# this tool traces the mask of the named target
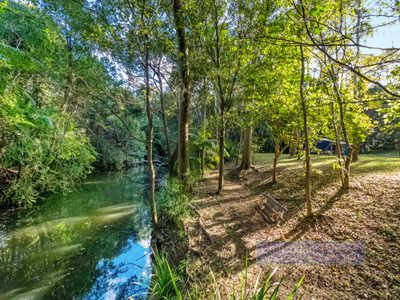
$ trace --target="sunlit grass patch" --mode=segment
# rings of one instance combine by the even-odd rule
[[[395,157],[390,155],[380,154],[382,155],[374,154],[365,154],[360,156],[360,160],[352,165],[354,173],[385,173],[400,172],[400,158]]]
[[[385,173],[400,172],[400,158],[398,158],[396,152],[387,152],[389,153],[365,154],[361,154],[358,161],[351,164],[352,171],[354,174],[367,173]],[[311,155],[311,161],[312,167],[323,168],[330,168],[337,159],[335,155]],[[278,167],[297,168],[303,166],[303,159],[298,160],[297,157],[292,158],[287,155],[283,155],[278,163]],[[258,165],[272,165],[274,154],[272,153],[256,153],[254,156],[254,163]]]

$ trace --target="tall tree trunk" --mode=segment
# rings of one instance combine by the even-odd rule
[[[71,98],[73,81],[73,70],[72,72],[73,64],[73,51],[72,36],[68,35],[66,38],[67,61],[67,63],[68,70],[67,71],[66,82],[63,99],[62,109],[63,113],[68,113],[70,106],[69,108]]]
[[[217,82],[218,90],[220,105],[220,124],[218,132],[219,148],[219,166],[218,189],[218,193],[222,192],[223,187],[224,183],[224,170],[225,166],[224,162],[225,134],[225,109],[226,111],[225,102],[225,98],[224,93],[221,76],[219,72],[221,68],[220,61],[220,45],[219,24],[218,11],[215,5],[215,18],[214,22],[215,30],[215,59],[217,71]]]
[[[337,161],[339,165],[339,172],[342,183],[343,185],[344,179],[344,171],[342,167],[342,152],[340,136],[336,122],[336,119],[334,107],[334,100],[332,99],[330,107],[331,111],[332,123],[334,129],[336,145],[336,151]]]
[[[189,117],[190,95],[189,63],[188,60],[188,49],[185,31],[185,27],[183,15],[183,9],[182,0],[173,0],[173,12],[176,32],[179,49],[178,57],[180,68],[180,75],[183,89],[182,94],[182,99],[180,104],[179,125],[179,173],[178,171],[179,177],[186,191],[189,189],[189,183],[188,179],[189,173]]]
[[[162,78],[161,74],[159,69],[157,69],[156,75],[157,75],[160,87],[160,101],[161,113],[163,125],[163,132],[166,144],[167,155],[168,157],[168,161],[169,171],[170,169],[171,171],[173,162],[172,161],[172,156],[169,138],[169,132],[168,123],[166,118],[165,105],[163,89]]]
[[[247,170],[250,169],[251,165],[251,153],[252,155],[251,146],[251,141],[252,133],[253,129],[251,125],[249,125],[245,128],[244,132],[243,145],[242,156],[242,160],[241,169]]]
[[[158,225],[158,221],[156,201],[155,194],[155,183],[156,177],[154,165],[153,160],[153,138],[154,134],[153,123],[153,109],[151,101],[150,89],[149,70],[149,53],[148,36],[145,36],[144,70],[146,111],[147,115],[148,127],[146,147],[147,149],[147,156],[148,166],[150,181],[149,202],[150,202],[152,222],[154,228],[157,232]],[[142,16],[142,21],[144,24],[144,9],[143,7]]]
[[[221,106],[221,110],[220,115],[221,120],[218,137],[219,139],[219,167],[218,188],[218,193],[222,192],[223,187],[224,183],[224,169],[225,167],[224,160],[225,130],[225,109],[222,104]]]
[[[206,149],[206,148],[203,142],[201,153],[201,177],[204,178],[205,170]],[[206,136],[207,122],[207,107],[205,103],[204,103],[202,120],[203,134],[203,138],[207,137]]]
[[[300,89],[300,93],[301,103],[303,115],[304,139],[305,149],[305,162],[306,166],[305,183],[305,198],[307,210],[307,215],[310,216],[312,215],[311,198],[310,174],[311,169],[310,160],[310,155],[309,138],[308,133],[307,106],[306,100],[304,94],[304,88],[305,66],[305,59],[303,51],[303,46],[300,46],[301,62],[301,72]]]
[[[338,102],[339,107],[339,111],[340,123],[343,134],[344,139],[347,149],[347,154],[344,158],[344,170],[343,185],[342,185],[344,189],[350,189],[350,169],[352,153],[352,147],[351,147],[347,131],[347,127],[344,119],[345,115],[341,94],[339,88],[337,84],[337,76],[334,71],[332,65],[329,72],[331,78],[333,82],[333,86]]]
[[[360,48],[359,46],[361,35],[360,30],[361,32],[361,21],[362,7],[361,0],[357,0],[357,9],[356,40],[357,45],[356,50],[356,55],[355,64],[358,65],[360,52]],[[359,157],[360,145],[357,141],[353,145],[351,160],[353,162],[354,162],[358,161]],[[355,97],[355,101],[359,101],[359,78],[357,74],[355,74],[354,77]]]

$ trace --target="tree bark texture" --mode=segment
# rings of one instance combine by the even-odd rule
[[[247,170],[250,169],[251,165],[251,153],[252,155],[251,146],[251,141],[252,133],[253,129],[251,125],[250,125],[246,127],[244,131],[243,145],[242,156],[242,162],[241,167],[243,170]]]
[[[173,13],[178,45],[179,50],[178,57],[180,68],[180,75],[182,83],[182,92],[179,115],[179,148],[178,146],[179,153],[178,157],[179,167],[178,174],[186,192],[189,188],[189,182],[188,178],[189,174],[189,109],[191,97],[190,92],[189,66],[188,57],[188,51],[187,40],[185,32],[185,27],[183,15],[183,5],[182,0],[173,0]]]
[[[305,151],[305,164],[306,168],[305,173],[305,199],[307,211],[307,215],[310,216],[312,215],[311,198],[310,174],[311,169],[310,160],[310,149],[309,144],[308,127],[308,123],[307,108],[306,101],[304,93],[304,88],[305,66],[305,59],[303,50],[303,46],[300,46],[301,62],[301,70],[300,89],[300,93],[301,103],[303,115],[304,139]]]

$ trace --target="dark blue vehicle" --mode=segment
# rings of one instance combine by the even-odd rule
[[[316,147],[320,153],[324,154],[328,154],[331,155],[336,153],[336,142],[328,139],[326,138],[322,138],[322,140],[318,142],[317,141]],[[349,152],[349,150],[344,142],[340,142],[344,157],[345,156],[347,156]]]
[[[321,153],[326,154],[334,154],[335,152],[336,147],[336,143],[333,141],[323,137],[321,141],[317,142],[316,147]]]

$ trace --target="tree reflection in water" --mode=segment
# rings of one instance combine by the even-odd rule
[[[145,299],[151,273],[151,262],[150,258],[149,245],[145,245],[141,242],[136,243],[129,241],[127,246],[120,255],[108,260],[106,259],[100,261],[97,265],[97,269],[100,274],[93,285],[91,291],[83,299],[100,299],[105,296],[106,299],[126,299],[130,296],[135,295],[134,299]]]
[[[0,299],[123,299],[134,294],[146,295],[151,271],[150,253],[149,246],[151,233],[149,213],[144,188],[145,176],[143,172],[137,172],[128,175],[117,174],[92,176],[79,190],[67,195],[52,195],[45,202],[30,209],[0,214]]]

